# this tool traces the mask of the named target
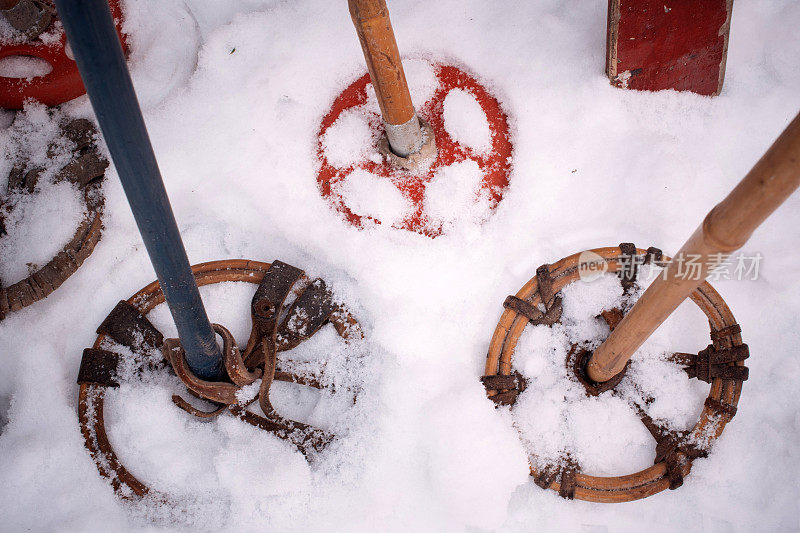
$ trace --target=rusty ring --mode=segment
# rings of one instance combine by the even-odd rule
[[[87,383],[80,383],[79,388],[78,416],[84,441],[100,474],[109,479],[116,494],[121,498],[131,500],[145,496],[164,502],[170,500],[166,495],[150,488],[131,474],[119,460],[114,451],[105,429],[104,420],[104,386]],[[239,259],[205,262],[191,266],[198,286],[202,286],[228,281],[238,281],[259,284],[270,267],[270,263]],[[155,281],[140,290],[127,300],[145,315],[155,307],[165,301],[159,282]],[[346,338],[348,329],[359,324],[348,311],[331,317],[331,322],[341,337]],[[233,412],[238,418],[256,427],[264,429],[264,418],[243,409]],[[297,379],[292,374],[276,372],[274,380],[289,381],[317,388],[322,388],[314,379]],[[105,335],[99,334],[92,347],[98,349]]]
[[[93,251],[102,236],[102,212],[104,203],[100,184],[103,178],[99,178],[86,186],[83,191],[83,202],[86,209],[86,214],[71,239],[49,262],[27,277],[7,287],[0,286],[0,320],[4,319],[9,312],[17,311],[47,297],[54,291],[76,271]]]
[[[609,503],[631,501],[647,497],[669,488],[670,482],[665,461],[661,461],[648,468],[625,476],[592,476],[577,472],[574,498],[588,501]],[[486,362],[485,375],[512,375],[511,361],[518,339],[528,323],[528,318],[510,309],[505,309],[497,325],[490,343]],[[689,297],[708,318],[712,332],[737,324],[732,313],[720,294],[705,280]],[[710,444],[720,436],[731,415],[719,415],[706,404],[690,434],[694,436],[704,435]],[[550,265],[550,275],[553,283],[552,292],[556,293],[564,287],[578,279],[579,252]],[[736,408],[742,388],[742,381],[714,378],[707,398]],[[591,250],[606,261],[608,274],[618,272],[620,265],[620,247],[608,247]],[[532,277],[517,293],[515,297],[528,301],[534,306],[540,303],[536,277]],[[742,345],[741,333],[733,333],[729,337],[716,341],[723,347]],[[691,459],[682,466],[682,473],[685,477],[691,469]],[[550,489],[558,491],[562,488],[557,479],[548,484]],[[535,478],[540,474],[530,465],[530,473]],[[644,255],[648,251],[637,248],[637,255]],[[491,397],[500,391],[488,390],[487,395]],[[665,255],[663,261],[670,261]],[[744,366],[740,360],[737,365]]]

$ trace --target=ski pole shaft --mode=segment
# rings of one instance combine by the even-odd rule
[[[607,381],[620,372],[633,354],[691,293],[702,284],[708,274],[730,254],[743,246],[752,234],[800,185],[800,114],[798,114],[754,167],[723,201],[716,205],[677,254],[675,260],[668,264],[664,273],[650,285],[642,296],[604,342],[595,350],[587,365],[589,378],[597,382]],[[680,259],[691,258],[700,264],[700,270],[687,277],[687,269],[681,269]]]
[[[149,256],[175,323],[190,367],[198,376],[207,379],[216,379],[220,376],[222,357],[198,290],[153,151],[109,8],[107,0],[56,0],[57,8],[83,81]]]
[[[385,0],[348,0],[351,17],[356,29],[379,104],[391,151],[403,158],[420,150],[423,143],[422,132],[411,98],[402,63]]]

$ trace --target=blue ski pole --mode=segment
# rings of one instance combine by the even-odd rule
[[[106,0],[56,0],[56,5],[76,62],[138,227],[169,307],[190,367],[197,376],[206,379],[218,379],[221,373],[222,357],[200,296],[151,145],[110,11]]]

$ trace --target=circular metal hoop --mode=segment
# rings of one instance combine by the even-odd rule
[[[595,502],[622,502],[640,499],[661,492],[671,486],[666,462],[662,460],[648,468],[629,475],[609,477],[588,475],[580,473],[575,474],[574,498]],[[485,371],[486,376],[509,376],[513,375],[512,358],[519,338],[529,321],[526,317],[511,309],[506,309],[501,316],[492,338],[488,352]],[[715,378],[711,384],[708,398],[696,424],[689,433],[690,437],[700,438],[709,443],[708,448],[722,433],[732,414],[722,414],[709,407],[709,401],[717,402],[735,408],[738,403],[743,383],[737,380]],[[729,308],[720,295],[707,281],[691,294],[692,300],[707,317],[712,333],[735,326],[736,322]],[[553,293],[557,292],[579,279],[580,252],[549,265]],[[620,260],[620,247],[610,247],[591,250],[606,262],[608,273],[615,273],[624,268]],[[519,289],[516,297],[536,306],[541,303],[536,276]],[[715,339],[714,344],[721,348],[729,348],[742,345],[741,333],[735,333]],[[688,475],[692,465],[690,460],[681,466],[683,476]],[[560,491],[561,487],[557,479],[548,484],[550,489]],[[487,390],[490,397],[503,392],[499,390]],[[531,466],[531,475],[535,477],[541,474]],[[646,250],[636,249],[637,256],[647,254]],[[740,360],[737,365],[744,366]]]
[[[105,387],[88,383],[80,383],[78,413],[85,445],[90,452],[100,474],[110,480],[116,494],[123,499],[135,499],[147,496],[162,501],[169,501],[168,496],[149,487],[130,473],[115,454],[104,426],[104,399]],[[258,285],[270,267],[270,263],[247,260],[236,259],[208,262],[192,266],[197,285],[202,286],[230,281],[247,282]],[[156,280],[126,300],[144,315],[166,300]],[[339,316],[331,316],[331,322],[340,336],[346,338],[350,329],[359,323],[346,311]],[[269,430],[270,421],[245,409],[236,408],[230,410],[238,418],[256,427]],[[322,388],[315,380],[303,379],[285,372],[276,372],[274,380],[292,382],[316,388]],[[99,348],[105,336],[99,334],[92,347]]]

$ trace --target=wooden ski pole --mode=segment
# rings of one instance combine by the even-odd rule
[[[800,115],[799,113],[754,167],[723,201],[715,206],[658,279],[654,281],[610,335],[593,353],[587,365],[588,377],[597,382],[607,381],[621,371],[632,355],[671,314],[704,280],[710,271],[723,262],[726,256],[743,246],[757,227],[784,202],[800,185]],[[689,277],[681,268],[681,261],[687,258],[700,263],[700,271]]]
[[[405,157],[420,150],[423,143],[422,131],[411,98],[385,0],[348,0],[351,16],[359,38],[372,82],[376,92],[391,150],[398,156]]]

